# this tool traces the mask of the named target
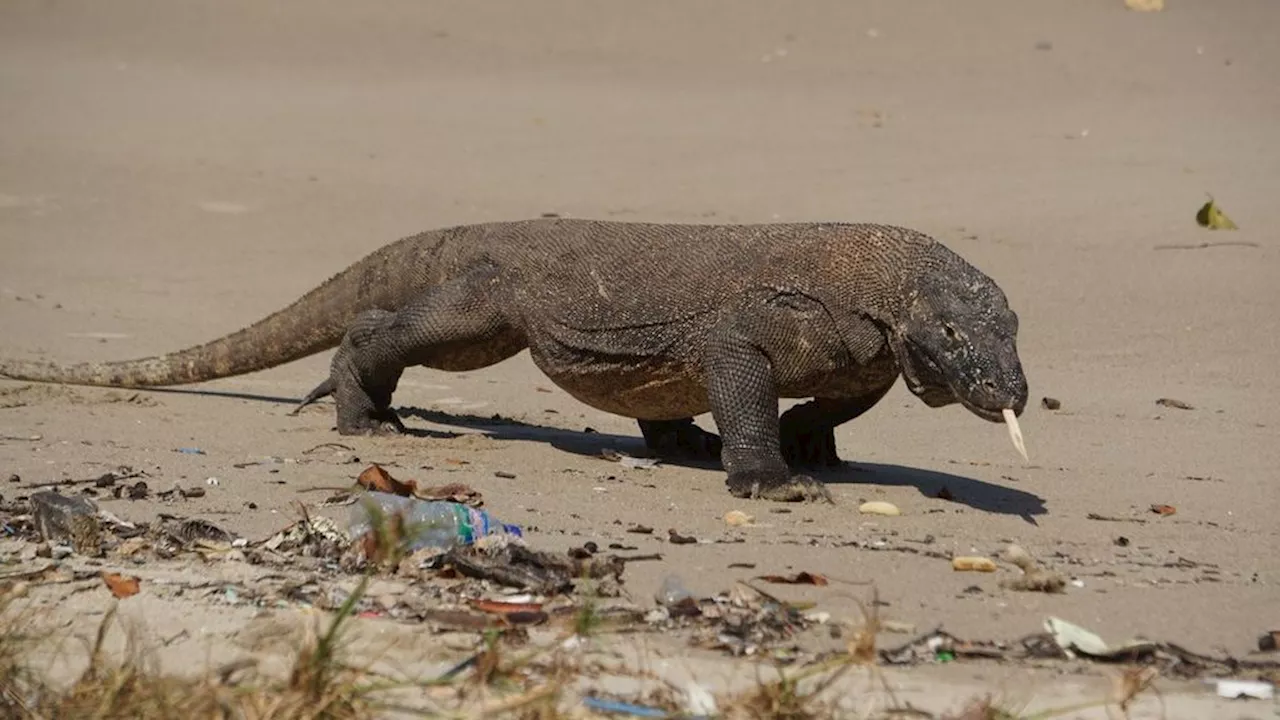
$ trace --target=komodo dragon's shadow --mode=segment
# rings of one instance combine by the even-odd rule
[[[1019,516],[1031,524],[1036,524],[1033,516],[1047,513],[1043,498],[1032,493],[950,473],[893,465],[854,461],[842,467],[814,472],[812,476],[828,484],[853,484],[857,483],[916,487],[923,496],[936,497],[945,489],[953,502],[985,512]],[[479,430],[498,440],[520,440],[542,442],[563,451],[583,456],[599,456],[602,451],[611,449],[633,455],[646,455],[646,448],[640,436],[619,435],[589,431],[576,431],[533,424],[497,416],[486,417],[399,406],[397,413],[402,417],[411,417],[435,424]],[[719,469],[719,462],[673,459],[663,460],[665,464],[706,469]],[[412,429],[409,433],[439,436],[437,431]]]
[[[847,484],[862,483],[883,485],[914,486],[925,496],[936,497],[944,487],[955,502],[985,512],[1020,516],[1029,523],[1035,524],[1033,516],[1047,513],[1043,499],[1035,494],[958,475],[902,466],[851,461],[843,467],[812,473],[826,484]],[[479,430],[496,439],[542,442],[564,451],[583,456],[598,456],[603,450],[612,449],[634,455],[645,455],[646,448],[639,434],[633,436],[570,430],[539,425],[496,416],[486,417],[468,414],[456,414],[410,407],[398,407],[397,412],[400,416],[420,419],[434,424]],[[293,403],[295,399],[236,392],[148,387],[151,392],[204,395]],[[719,469],[719,463],[672,459],[663,461],[667,464],[706,469]],[[409,428],[410,435],[441,437],[450,434],[422,428]]]

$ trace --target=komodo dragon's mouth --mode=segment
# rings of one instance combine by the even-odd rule
[[[906,339],[895,343],[900,344],[899,361],[904,379],[910,391],[930,407],[941,407],[958,402],[972,413],[985,420],[1006,425],[1011,440],[1019,454],[1026,460],[1028,456],[1015,411],[1009,407],[985,407],[974,403],[968,397],[969,393],[957,391],[956,387],[947,380],[947,374],[933,355],[922,345]]]

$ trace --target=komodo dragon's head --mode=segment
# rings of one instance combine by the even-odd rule
[[[890,327],[890,338],[908,388],[932,408],[958,403],[980,417],[993,422],[1008,422],[1019,446],[1021,438],[1014,417],[1021,414],[1028,399],[1028,387],[1016,348],[1018,316],[1009,308],[1006,297],[994,281],[952,253],[943,250],[943,261],[910,281],[903,297],[904,305]]]

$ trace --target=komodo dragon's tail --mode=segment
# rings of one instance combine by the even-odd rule
[[[248,373],[281,365],[338,346],[352,320],[362,311],[377,308],[392,310],[400,306],[425,281],[426,255],[436,245],[428,233],[391,243],[363,258],[295,301],[289,306],[241,330],[198,346],[163,355],[117,362],[95,362],[66,365],[46,362],[0,359],[0,378],[81,385],[120,387],[169,386],[199,382]]]

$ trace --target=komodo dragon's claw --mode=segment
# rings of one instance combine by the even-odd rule
[[[751,499],[760,499],[778,502],[812,502],[821,501],[831,504],[836,503],[827,486],[806,475],[795,475],[780,482],[777,477],[757,472],[747,471],[731,475],[726,483],[731,493],[736,496]]]
[[[826,485],[806,475],[797,475],[792,477],[789,483],[761,489],[756,496],[761,499],[782,502],[816,502],[820,501],[830,504],[835,504],[835,500]]]

